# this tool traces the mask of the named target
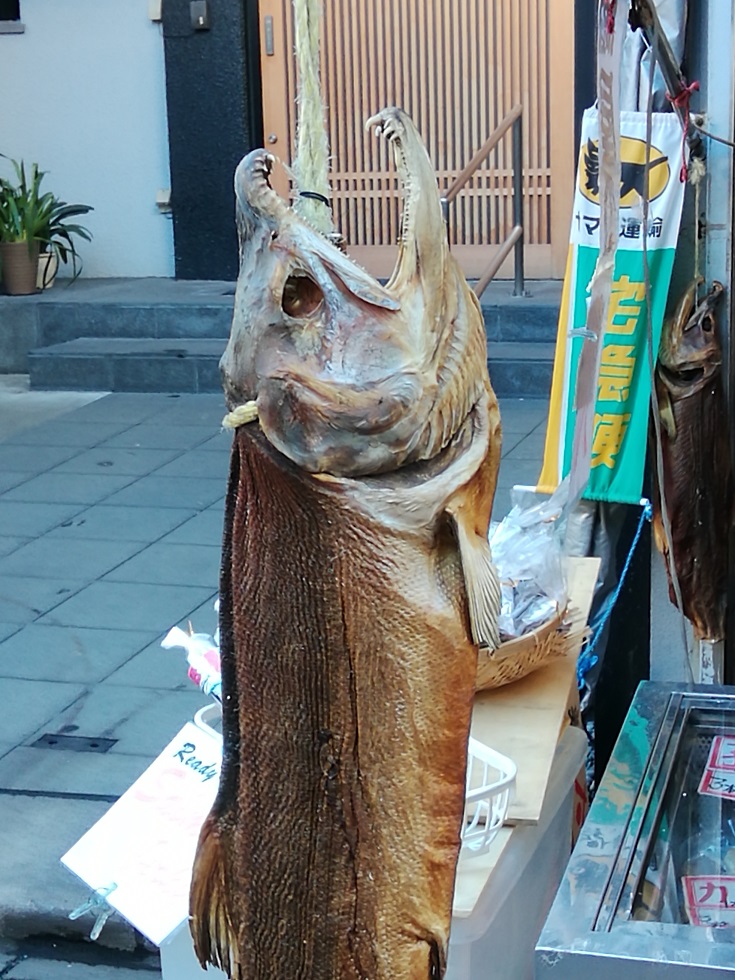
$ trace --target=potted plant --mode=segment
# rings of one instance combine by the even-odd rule
[[[44,271],[39,288],[39,255],[42,251],[49,254],[58,261],[71,262],[74,280],[80,273],[81,262],[74,243],[75,236],[91,241],[91,234],[86,228],[71,220],[92,210],[89,205],[69,205],[49,192],[40,190],[44,174],[34,162],[27,173],[24,162],[11,161],[15,172],[16,182],[0,178],[0,256],[3,278],[7,292],[16,295],[32,293],[49,282],[49,273]]]

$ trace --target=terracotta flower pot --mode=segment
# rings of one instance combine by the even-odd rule
[[[39,242],[33,242],[29,250],[28,242],[1,242],[0,247],[0,259],[2,263],[2,272],[3,280],[7,293],[11,295],[27,295],[37,291],[37,285],[39,246]]]

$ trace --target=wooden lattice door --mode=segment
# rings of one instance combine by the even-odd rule
[[[330,177],[336,224],[345,237],[351,254],[375,275],[386,275],[393,267],[399,215],[396,175],[385,144],[363,130],[366,118],[386,105],[400,105],[412,115],[427,145],[441,187],[446,189],[516,101],[523,104],[525,265],[529,278],[562,277],[567,249],[574,170],[573,133],[573,0],[325,0],[321,29],[321,71],[332,162]],[[457,199],[451,221],[452,247],[468,276],[479,275],[512,226],[511,140],[508,135]],[[260,0],[264,128],[269,148],[287,164],[293,151],[296,122],[296,71],[291,0]],[[507,260],[499,275],[512,275],[511,260]],[[278,189],[287,193],[284,179]]]

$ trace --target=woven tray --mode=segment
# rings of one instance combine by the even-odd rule
[[[522,678],[565,652],[568,636],[568,624],[562,611],[531,632],[503,643],[492,654],[480,648],[478,659],[476,689],[481,690],[496,688]]]

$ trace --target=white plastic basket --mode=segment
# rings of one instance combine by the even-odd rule
[[[469,856],[476,856],[486,851],[505,819],[517,771],[515,762],[470,736],[468,746],[465,811],[461,836],[463,851]]]
[[[470,736],[468,744],[465,811],[461,836],[463,850],[470,856],[478,855],[486,851],[499,828],[503,825],[516,775],[516,766],[510,759]],[[221,740],[221,706],[212,702],[195,713],[194,722],[198,726]]]

